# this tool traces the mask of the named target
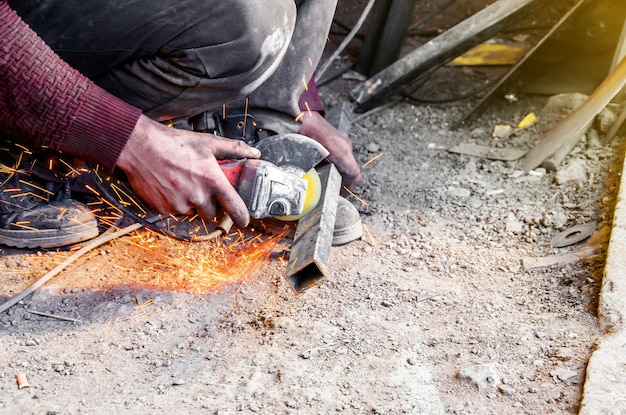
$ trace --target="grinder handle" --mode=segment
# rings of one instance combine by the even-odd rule
[[[230,159],[226,159],[217,161],[226,177],[233,187],[237,188],[240,182],[242,174],[244,171],[246,162],[248,161],[247,159],[237,160]]]

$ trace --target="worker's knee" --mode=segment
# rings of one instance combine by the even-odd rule
[[[283,57],[289,46],[295,25],[296,17],[296,9],[293,0],[272,0],[270,8],[267,2],[252,2],[245,0],[239,0],[234,2],[244,8],[247,22],[243,45],[245,52],[241,53],[241,59],[246,63],[245,68],[255,76],[267,77]]]
[[[255,82],[257,78],[267,78],[282,58],[289,44],[295,26],[296,10],[294,0],[273,0],[269,2],[242,0],[230,0],[222,3],[210,2],[212,9],[200,10],[205,15],[189,30],[168,44],[169,50],[192,50],[188,57],[193,57],[193,61],[186,61],[195,67],[189,68],[193,72],[204,71],[206,76],[212,79],[238,77],[242,87]]]

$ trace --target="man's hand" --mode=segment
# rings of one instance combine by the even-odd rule
[[[361,174],[360,167],[355,159],[351,140],[346,135],[342,133],[326,121],[319,112],[309,112],[304,111],[302,123],[299,133],[315,140],[324,146],[330,153],[328,159],[335,164],[343,179],[343,185],[349,189],[354,189],[361,179]]]
[[[217,209],[216,203],[223,207],[238,227],[246,227],[250,219],[247,207],[236,191],[226,178],[218,164],[216,159],[235,158],[259,158],[260,152],[239,140],[231,140],[204,133],[198,133],[170,128],[142,115],[117,161],[117,166],[125,172],[134,190],[147,202],[162,214],[178,213],[188,214],[195,210],[204,220],[212,220],[216,217]]]

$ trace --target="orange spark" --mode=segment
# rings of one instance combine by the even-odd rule
[[[21,222],[14,222],[10,224],[13,225],[13,226],[29,230],[37,230],[39,229],[26,225],[31,222],[29,221],[23,221]]]
[[[132,198],[132,196],[119,187],[114,184],[111,184],[111,189],[113,189],[117,196],[119,200],[118,201],[123,205],[129,206],[132,205],[136,207],[141,210],[141,211],[144,215],[148,213],[147,212],[146,210],[142,208],[140,204]],[[130,200],[130,202],[123,200],[122,196],[126,197],[126,199]]]
[[[68,163],[64,160],[63,159],[59,159],[61,163],[65,165],[70,171],[64,176],[66,177],[72,175],[80,175],[80,172],[73,166]]]
[[[101,196],[99,192],[91,186],[88,183],[87,185],[86,183],[85,188],[93,193],[97,196]]]
[[[374,245],[375,244],[375,240],[373,236],[368,227],[364,224],[363,223],[363,228],[367,236],[367,240],[370,245]]]
[[[139,309],[145,308],[145,307],[154,303],[154,299],[150,299],[142,303],[137,305],[136,308]]]
[[[34,188],[50,195],[54,195],[54,193],[48,190],[36,185],[32,183],[30,183],[21,179],[20,178],[19,183],[21,183]]]
[[[345,186],[343,188],[352,196],[356,199],[364,206],[368,206],[368,203],[364,200],[359,197],[353,192]]]
[[[248,111],[249,101],[247,97],[245,100],[245,102],[244,117],[242,133],[242,137],[245,138],[246,134],[246,123]]]
[[[67,212],[67,208],[58,208],[59,211],[60,209],[59,217],[58,215],[57,220],[61,220],[61,219],[65,214]],[[56,207],[52,205],[50,205],[53,207]]]
[[[371,157],[367,162],[362,165],[362,168],[364,168],[366,167],[377,160],[384,155],[384,152],[382,152],[380,153],[374,157]]]
[[[32,192],[25,192],[27,193],[23,193],[12,195],[11,194],[11,198],[18,198],[28,196],[32,196],[40,199],[44,201],[48,201],[48,199],[40,195],[36,194]]]
[[[15,146],[21,149],[22,149],[23,152],[27,154],[32,154],[32,152],[26,147],[18,143],[15,143]]]

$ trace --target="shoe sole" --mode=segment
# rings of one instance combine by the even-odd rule
[[[358,239],[362,237],[363,233],[363,227],[360,218],[359,221],[350,226],[334,230],[333,235],[332,245],[335,246],[343,245]]]
[[[99,233],[96,220],[91,223],[80,224],[60,229],[45,229],[36,231],[37,235],[33,236],[34,230],[0,230],[0,244],[16,248],[55,248],[78,243],[97,237]]]

